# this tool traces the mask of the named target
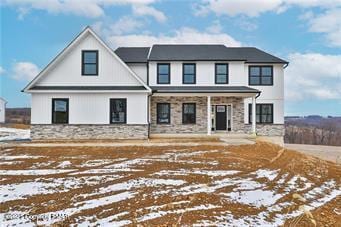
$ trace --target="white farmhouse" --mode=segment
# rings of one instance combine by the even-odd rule
[[[4,123],[5,121],[5,114],[6,104],[7,102],[4,98],[0,97],[0,123]]]
[[[277,136],[284,136],[284,70],[288,62],[256,48],[250,47],[227,47],[223,45],[154,45],[150,47],[120,47],[114,51],[107,46],[88,26],[35,78],[24,88],[24,92],[30,93],[32,97],[31,116],[31,139],[96,139],[147,138],[152,134],[204,134],[209,135],[219,133],[225,134],[238,133]]]

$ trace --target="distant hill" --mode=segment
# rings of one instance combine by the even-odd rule
[[[317,115],[311,115],[304,117],[296,117],[298,116],[290,117],[285,117],[285,136],[284,138],[286,143],[306,144],[323,145],[328,145],[341,146],[341,117],[331,117],[333,116],[324,117]]]
[[[26,124],[30,124],[30,122],[31,108],[6,108],[6,117],[5,122],[7,123]]]

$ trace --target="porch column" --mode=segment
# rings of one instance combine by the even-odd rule
[[[211,122],[211,96],[207,96],[207,135],[211,135],[211,127],[212,129]]]
[[[253,97],[252,98],[252,132],[255,136],[256,132],[256,100],[255,96]]]

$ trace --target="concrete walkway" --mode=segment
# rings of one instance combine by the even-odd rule
[[[295,150],[305,154],[311,155],[319,158],[325,160],[333,162],[339,164],[341,164],[341,146],[328,146],[316,145],[296,144],[286,144],[283,146],[287,149]]]

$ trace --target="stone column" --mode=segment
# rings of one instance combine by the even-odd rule
[[[207,135],[211,135],[211,127],[212,129],[211,122],[212,122],[211,117],[211,96],[207,96]]]
[[[252,98],[252,134],[254,134],[255,136],[256,132],[256,99],[254,95]]]

